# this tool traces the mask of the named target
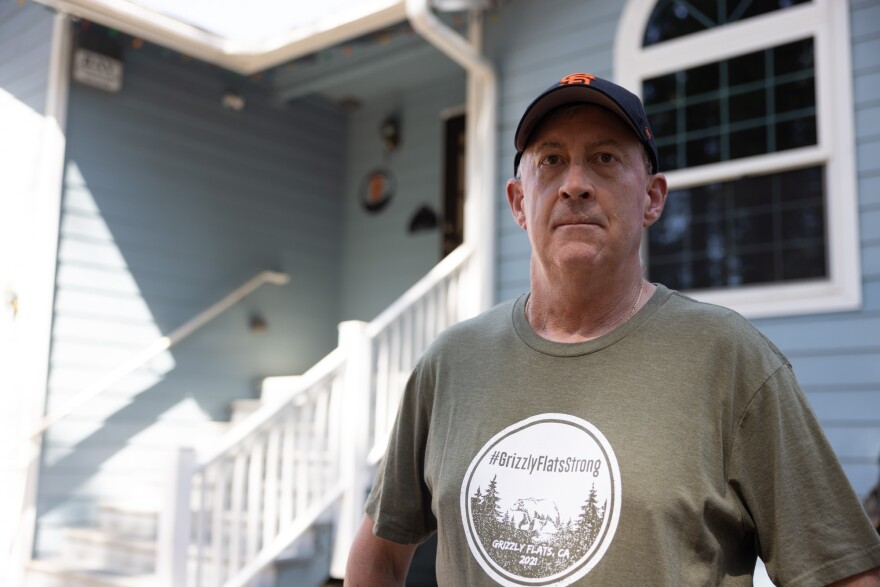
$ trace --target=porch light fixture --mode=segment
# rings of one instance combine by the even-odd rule
[[[398,115],[394,114],[387,117],[382,123],[380,127],[380,134],[385,150],[389,152],[394,150],[400,145],[401,139],[400,119]]]
[[[257,313],[258,314],[252,314],[249,319],[249,330],[252,332],[257,334],[266,332],[268,329],[268,323],[262,315]]]

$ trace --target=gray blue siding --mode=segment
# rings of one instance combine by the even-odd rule
[[[341,255],[342,170],[345,158],[345,117],[336,108],[312,99],[278,107],[264,85],[150,45],[137,50],[126,44],[124,87],[117,95],[74,84],[70,93],[68,140],[49,389],[50,409],[149,343],[177,327],[264,269],[289,273],[292,282],[282,287],[268,284],[184,342],[54,427],[45,445],[39,497],[40,549],[44,555],[58,548],[58,525],[88,522],[96,500],[156,502],[160,472],[173,445],[220,433],[213,421],[227,419],[231,400],[256,395],[262,377],[302,373],[336,345]],[[241,113],[221,108],[220,97],[227,88],[237,89],[248,102]],[[248,326],[254,314],[268,322],[267,332],[252,332]]]
[[[44,7],[29,2],[23,6],[13,0],[1,0],[0,5],[0,87],[36,112],[42,114],[45,108],[48,79],[48,68],[51,46],[53,20],[51,11]]]
[[[370,320],[432,268],[441,259],[441,228],[413,234],[408,233],[409,221],[420,206],[429,205],[440,217],[443,212],[443,110],[465,105],[465,76],[458,65],[435,60],[425,64],[438,74],[430,84],[382,96],[372,100],[350,115],[345,197],[345,236],[342,281],[342,309],[345,319]],[[396,178],[396,192],[386,207],[374,214],[365,211],[360,202],[364,179],[373,169],[386,166]],[[395,112],[401,117],[402,141],[400,149],[386,155],[380,141],[379,128],[385,117]]]

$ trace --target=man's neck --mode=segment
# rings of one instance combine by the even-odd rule
[[[575,279],[570,277],[562,282],[555,282],[545,279],[532,268],[531,293],[526,304],[526,315],[533,329],[542,337],[557,342],[581,342],[598,338],[626,322],[647,302],[657,288],[644,280],[639,272],[604,283],[594,279]]]

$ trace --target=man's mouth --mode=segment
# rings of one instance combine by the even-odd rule
[[[567,219],[562,221],[561,221],[556,224],[557,227],[570,226],[598,225],[598,223],[592,220],[588,219]]]

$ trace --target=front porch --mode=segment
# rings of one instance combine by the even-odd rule
[[[337,553],[332,571],[338,576],[370,474],[383,449],[402,384],[414,361],[442,328],[478,311],[489,285],[476,268],[474,247],[465,245],[443,259],[444,122],[466,111],[465,73],[404,24],[254,76],[241,76],[87,20],[73,22],[73,46],[114,46],[123,54],[124,86],[117,94],[82,85],[70,85],[55,304],[46,411],[51,415],[106,375],[260,270],[287,276],[288,284],[258,288],[172,348],[164,349],[47,427],[42,439],[39,480],[29,497],[35,512],[34,562],[29,566],[32,584],[184,584],[271,584],[290,562]],[[365,180],[378,170],[393,179],[387,204],[376,212],[365,205]],[[301,374],[268,402],[256,403],[264,378]],[[380,126],[392,117],[399,126],[399,148],[384,145]],[[416,214],[425,209],[440,220],[413,228]],[[243,110],[223,107],[229,93],[241,99]],[[170,455],[177,481],[167,490]],[[343,322],[337,347],[334,325]]]

